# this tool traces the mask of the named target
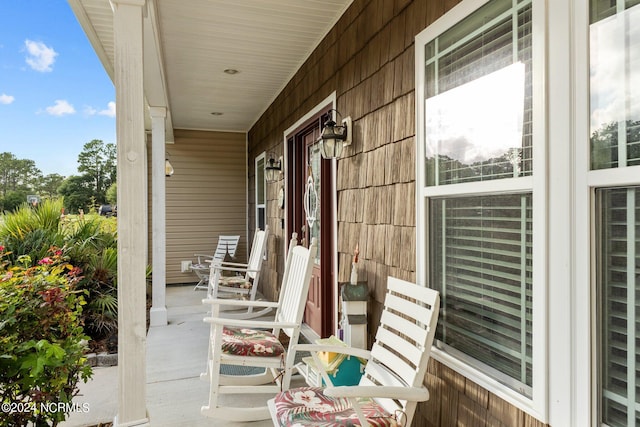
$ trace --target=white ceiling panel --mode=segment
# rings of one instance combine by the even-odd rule
[[[230,131],[248,131],[270,104],[348,7],[353,0],[148,0],[145,27],[145,43],[154,43],[154,49],[145,47],[145,55],[153,55],[154,51],[157,58],[145,58],[145,64],[156,61],[158,66],[146,66],[145,79],[157,79],[144,85],[148,91],[153,90],[154,94],[147,94],[147,99],[166,100],[173,128]],[[112,11],[108,0],[68,0],[109,74],[113,74],[113,44]],[[239,71],[236,75],[225,74],[224,69],[235,69]],[[222,116],[213,116],[211,112],[222,112]],[[155,34],[155,40],[150,40],[150,34]]]

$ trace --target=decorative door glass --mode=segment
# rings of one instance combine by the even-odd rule
[[[315,196],[316,198],[315,203],[316,207],[314,216],[316,217],[309,225],[309,241],[315,237],[318,243],[318,250],[316,254],[316,264],[320,264],[321,244],[320,238],[321,216],[321,211],[320,206],[321,202],[320,198],[321,190],[321,164],[320,143],[316,142],[307,147],[307,156],[309,167],[309,173],[312,180]]]

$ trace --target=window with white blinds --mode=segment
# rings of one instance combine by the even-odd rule
[[[598,298],[600,337],[599,351],[601,394],[601,417],[604,425],[626,427],[640,425],[640,186],[631,188],[603,189],[596,191],[597,207],[599,215],[598,234]]]
[[[435,199],[430,201],[431,223],[431,285],[440,289],[444,305],[442,315],[443,321],[438,324],[438,336],[443,343],[523,384],[531,385],[532,379],[531,348],[532,302],[532,199],[530,194],[511,194],[505,195]]]
[[[436,338],[439,349],[531,399],[533,387],[533,206],[533,177],[532,0],[494,0],[486,3],[424,45],[424,169],[423,183],[426,206],[427,268],[430,286],[440,291],[442,308]]]
[[[640,0],[590,0],[589,51],[590,83],[590,167],[596,202],[595,211],[596,226],[595,259],[596,264],[597,356],[595,362],[598,373],[598,415],[600,424],[612,427],[634,427],[640,425],[640,186],[640,173],[634,170],[640,163],[640,40]]]

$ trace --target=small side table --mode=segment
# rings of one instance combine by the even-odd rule
[[[340,283],[342,304],[342,321],[344,333],[344,342],[350,346],[365,349],[367,348],[367,313],[368,287],[366,281],[360,281],[355,284],[347,282]]]

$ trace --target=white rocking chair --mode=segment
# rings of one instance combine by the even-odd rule
[[[323,389],[318,387],[306,387],[288,390],[278,393],[275,398],[268,402],[274,426],[318,426],[335,425],[366,426],[411,426],[417,402],[429,400],[429,392],[423,385],[439,312],[439,295],[437,291],[398,279],[389,277],[384,309],[371,351],[354,348],[305,344],[296,346],[295,351],[310,351],[327,387]],[[367,360],[363,376],[357,386],[334,387],[328,374],[322,371],[322,363],[317,355],[318,351],[328,351],[356,356]]]
[[[208,298],[228,298],[243,299],[251,301],[255,300],[260,277],[261,268],[266,251],[269,229],[268,224],[264,230],[256,229],[253,240],[248,264],[225,262],[211,262],[208,291]],[[240,310],[235,306],[225,306],[220,308],[225,311],[224,317],[231,318],[247,319],[261,316],[270,312],[273,307],[264,307],[260,310],[254,311],[254,306],[244,307]],[[224,275],[224,272],[229,272],[234,275]]]
[[[212,305],[212,317],[208,317],[203,320],[211,324],[207,372],[200,376],[210,381],[209,404],[201,409],[202,415],[233,421],[242,422],[269,419],[269,411],[265,403],[263,407],[223,406],[219,401],[222,394],[232,394],[241,398],[248,394],[268,394],[275,395],[278,391],[288,389],[294,368],[295,353],[293,349],[299,338],[304,310],[318,243],[313,238],[309,249],[297,245],[297,237],[295,233],[290,244],[285,266],[282,285],[278,302],[204,299],[203,303]],[[236,306],[271,307],[276,308],[274,321],[263,321],[220,318],[220,306],[231,304]],[[258,367],[262,373],[251,375],[226,375],[221,372],[221,366]],[[289,342],[286,349],[279,339],[281,333],[287,334]]]
[[[231,258],[233,258],[237,249],[240,237],[239,235],[219,235],[216,249],[214,255],[198,254],[193,254],[197,259],[197,261],[191,265],[191,269],[197,276],[199,280],[197,284],[195,285],[194,290],[201,289],[207,289],[210,273],[210,262],[215,261],[222,262],[228,252]]]

